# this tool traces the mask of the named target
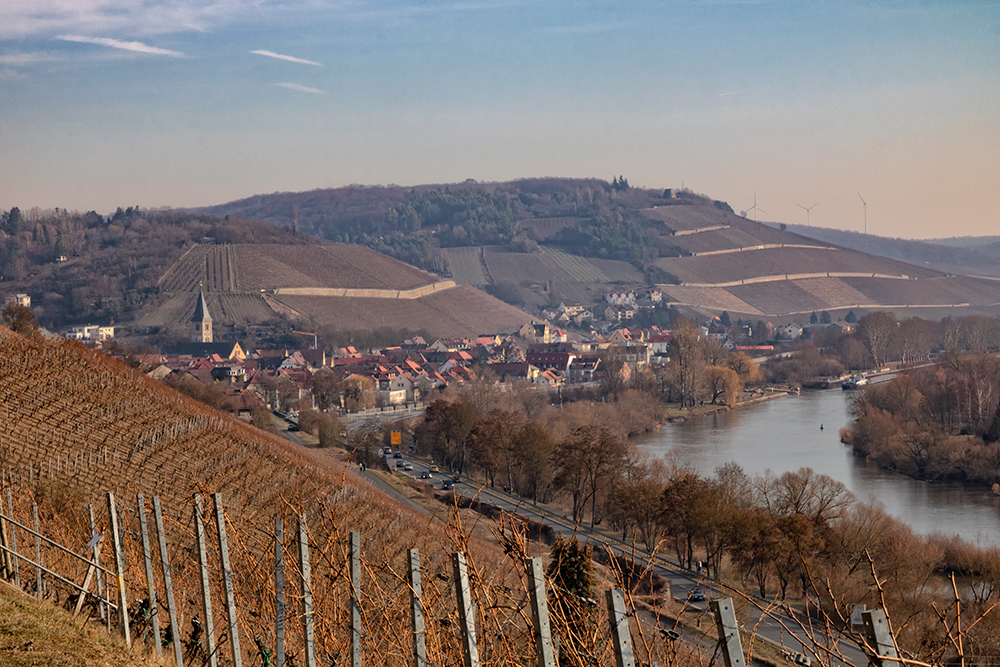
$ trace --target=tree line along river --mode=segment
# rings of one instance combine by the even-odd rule
[[[659,430],[633,439],[638,449],[649,456],[659,457],[676,448],[687,462],[704,475],[712,476],[717,466],[730,462],[738,463],[750,476],[760,475],[769,469],[776,475],[806,467],[840,481],[860,500],[874,498],[883,504],[887,513],[911,526],[917,533],[928,534],[936,532],[954,535],[981,546],[1000,545],[1000,500],[988,488],[965,488],[955,483],[927,483],[884,470],[855,456],[840,440],[839,430],[848,425],[851,393],[839,389],[804,391],[800,394],[685,421],[667,424]]]

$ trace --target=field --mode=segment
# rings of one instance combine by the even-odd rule
[[[518,231],[528,232],[533,239],[539,242],[543,242],[550,239],[555,236],[564,228],[570,226],[575,226],[582,222],[584,218],[572,217],[551,217],[549,218],[542,218],[521,220],[516,223]]]
[[[747,313],[759,315],[763,313],[723,288],[674,286],[675,285],[661,285],[664,301],[716,310],[725,310],[731,313]]]
[[[166,272],[159,282],[161,290],[169,292],[197,292],[201,284],[207,292],[254,292],[282,287],[327,287],[407,289],[434,282],[437,277],[361,246],[317,245],[240,244],[236,245],[197,245]]]
[[[510,253],[502,249],[487,247],[484,254],[485,263],[495,283],[519,283],[526,281],[537,283],[559,280],[567,281],[573,279],[566,272],[553,263],[545,262],[541,253]]]
[[[384,327],[403,328],[413,331],[425,330],[432,336],[467,336],[498,332],[512,332],[531,319],[531,316],[466,284],[416,299],[385,299],[278,295],[275,299],[321,324],[343,330],[364,330]]]
[[[783,280],[777,281],[732,287],[727,290],[736,297],[741,299],[766,315],[780,315],[786,313],[806,311],[816,309],[824,309],[830,304],[823,304],[799,286],[797,281],[788,281]]]
[[[229,324],[258,323],[274,318],[275,314],[260,294],[233,294],[223,293],[219,294],[207,293],[205,298],[214,322]],[[193,314],[197,303],[197,293],[181,292],[170,296],[166,300],[139,319],[137,323],[143,327],[186,326]]]
[[[545,247],[544,252],[546,263],[552,263],[567,273],[570,280],[586,283],[593,282],[611,282],[609,276],[596,266],[591,259],[566,253],[554,247]]]
[[[480,246],[474,247],[460,247],[443,249],[453,278],[458,284],[468,284],[480,286],[489,284],[482,261],[482,251]]]
[[[729,224],[736,216],[713,207],[703,206],[675,205],[667,205],[644,209],[640,212],[649,219],[661,221],[670,229],[676,232],[686,231]]]
[[[656,265],[675,275],[683,282],[716,284],[767,276],[834,273],[848,273],[890,275],[916,277],[936,277],[942,274],[891,260],[886,260],[847,250],[790,247],[743,251],[718,255],[692,257],[662,258],[656,261]]]
[[[846,307],[857,304],[863,304],[874,303],[870,297],[857,290],[840,278],[812,278],[795,281],[798,286],[817,299],[824,309]],[[898,283],[902,281],[888,281],[884,279],[871,279],[886,283]]]

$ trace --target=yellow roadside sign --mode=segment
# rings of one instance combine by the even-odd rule
[[[397,446],[401,444],[401,430],[393,430],[391,433],[391,445]]]

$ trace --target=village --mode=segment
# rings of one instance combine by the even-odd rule
[[[140,354],[133,360],[147,375],[180,388],[195,382],[214,389],[226,398],[219,407],[230,410],[248,422],[255,405],[294,416],[300,409],[346,414],[377,408],[399,408],[419,404],[436,391],[476,380],[497,383],[503,390],[526,385],[554,393],[598,392],[610,371],[623,386],[645,368],[664,368],[670,363],[671,330],[657,326],[629,326],[637,310],[635,293],[608,293],[608,316],[601,330],[585,336],[542,321],[529,321],[513,333],[486,333],[475,337],[448,337],[431,340],[416,336],[380,349],[337,348],[328,354],[315,340],[311,347],[245,350],[238,342],[214,342],[212,318],[202,293],[190,322],[192,340],[168,354]],[[702,335],[731,351],[740,351],[757,358],[774,353],[773,345],[752,345],[752,326],[743,323],[724,325],[718,317],[701,325]],[[545,314],[560,323],[591,313],[582,306],[561,304],[555,312]],[[768,325],[765,337],[798,337],[803,328],[780,330]],[[612,352],[617,361],[609,366],[605,361]]]

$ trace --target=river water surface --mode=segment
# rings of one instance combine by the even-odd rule
[[[666,424],[661,430],[632,439],[641,452],[660,457],[676,447],[703,475],[712,475],[716,467],[729,462],[737,462],[751,477],[769,470],[777,474],[807,466],[841,482],[862,501],[872,496],[882,503],[888,513],[910,525],[916,532],[957,534],[969,541],[983,545],[1000,545],[1000,500],[987,489],[965,489],[955,484],[931,484],[882,470],[856,457],[839,440],[839,432],[849,421],[849,392],[837,390],[805,391],[801,394],[681,422]]]

